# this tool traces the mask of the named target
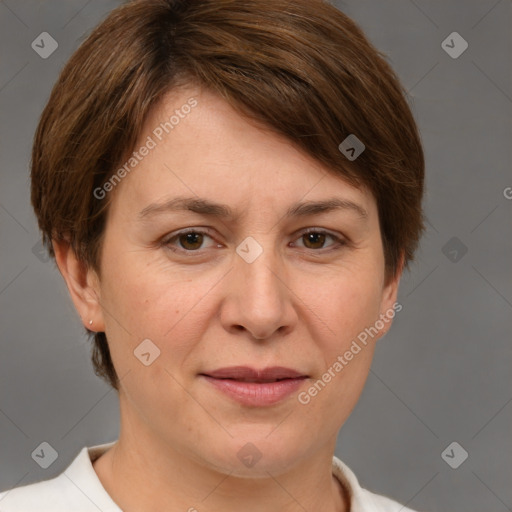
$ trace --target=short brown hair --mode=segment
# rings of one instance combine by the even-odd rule
[[[150,109],[173,87],[195,83],[218,93],[239,112],[268,126],[350,183],[369,188],[377,201],[386,266],[386,277],[391,277],[412,259],[424,226],[421,203],[423,194],[424,158],[418,131],[399,81],[383,56],[370,43],[352,20],[324,0],[137,0],[115,9],[88,37],[65,65],[42,115],[35,137],[32,156],[32,203],[50,255],[54,257],[51,239],[68,240],[79,259],[99,272],[99,255],[108,202],[94,197],[93,190],[104,185],[133,148]],[[118,390],[118,379],[112,363],[105,333],[96,333],[92,356],[95,372]],[[367,147],[358,158],[350,163],[337,146],[352,133]]]

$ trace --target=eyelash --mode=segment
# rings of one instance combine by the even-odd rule
[[[164,238],[161,243],[161,245],[176,253],[180,253],[185,254],[189,257],[198,256],[203,254],[202,249],[188,250],[181,247],[171,246],[172,241],[178,241],[180,237],[189,234],[194,234],[205,235],[213,240],[213,238],[208,231],[194,228],[190,228],[176,233],[169,237]],[[329,232],[321,229],[308,228],[298,234],[297,240],[311,233],[322,235],[326,235],[334,240],[334,243],[327,247],[318,249],[309,249],[311,251],[315,253],[329,252],[333,250],[338,250],[349,244],[348,241]]]

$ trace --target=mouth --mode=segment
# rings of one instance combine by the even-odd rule
[[[243,405],[256,407],[269,406],[282,401],[298,390],[309,376],[293,369],[282,367],[273,367],[262,369],[256,369],[244,366],[237,366],[218,369],[199,374],[203,378],[217,390]]]

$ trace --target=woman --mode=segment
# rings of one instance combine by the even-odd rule
[[[118,442],[83,449],[66,471],[54,479],[0,493],[1,511],[231,511],[378,511],[407,510],[394,501],[361,488],[351,470],[333,455],[337,434],[358,400],[368,374],[376,341],[386,333],[401,305],[395,300],[402,270],[412,259],[422,231],[423,152],[415,124],[395,74],[349,18],[321,0],[201,0],[195,1],[139,0],[116,9],[93,32],[66,65],[43,112],[34,143],[32,163],[32,200],[46,246],[54,257],[85,327],[94,337],[94,370],[119,392],[121,427]]]

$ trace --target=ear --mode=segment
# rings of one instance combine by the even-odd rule
[[[401,311],[402,305],[397,302],[398,290],[401,277],[402,276],[405,262],[404,253],[402,252],[397,268],[396,273],[388,278],[384,285],[382,295],[380,316],[379,319],[384,325],[382,329],[379,329],[379,338],[385,335],[391,327],[393,319],[397,312]]]
[[[104,322],[100,302],[100,292],[99,279],[96,272],[78,259],[69,242],[62,240],[57,241],[53,239],[52,243],[58,268],[65,281],[72,300],[77,311],[82,320],[83,325],[89,330],[99,332],[105,330]]]

